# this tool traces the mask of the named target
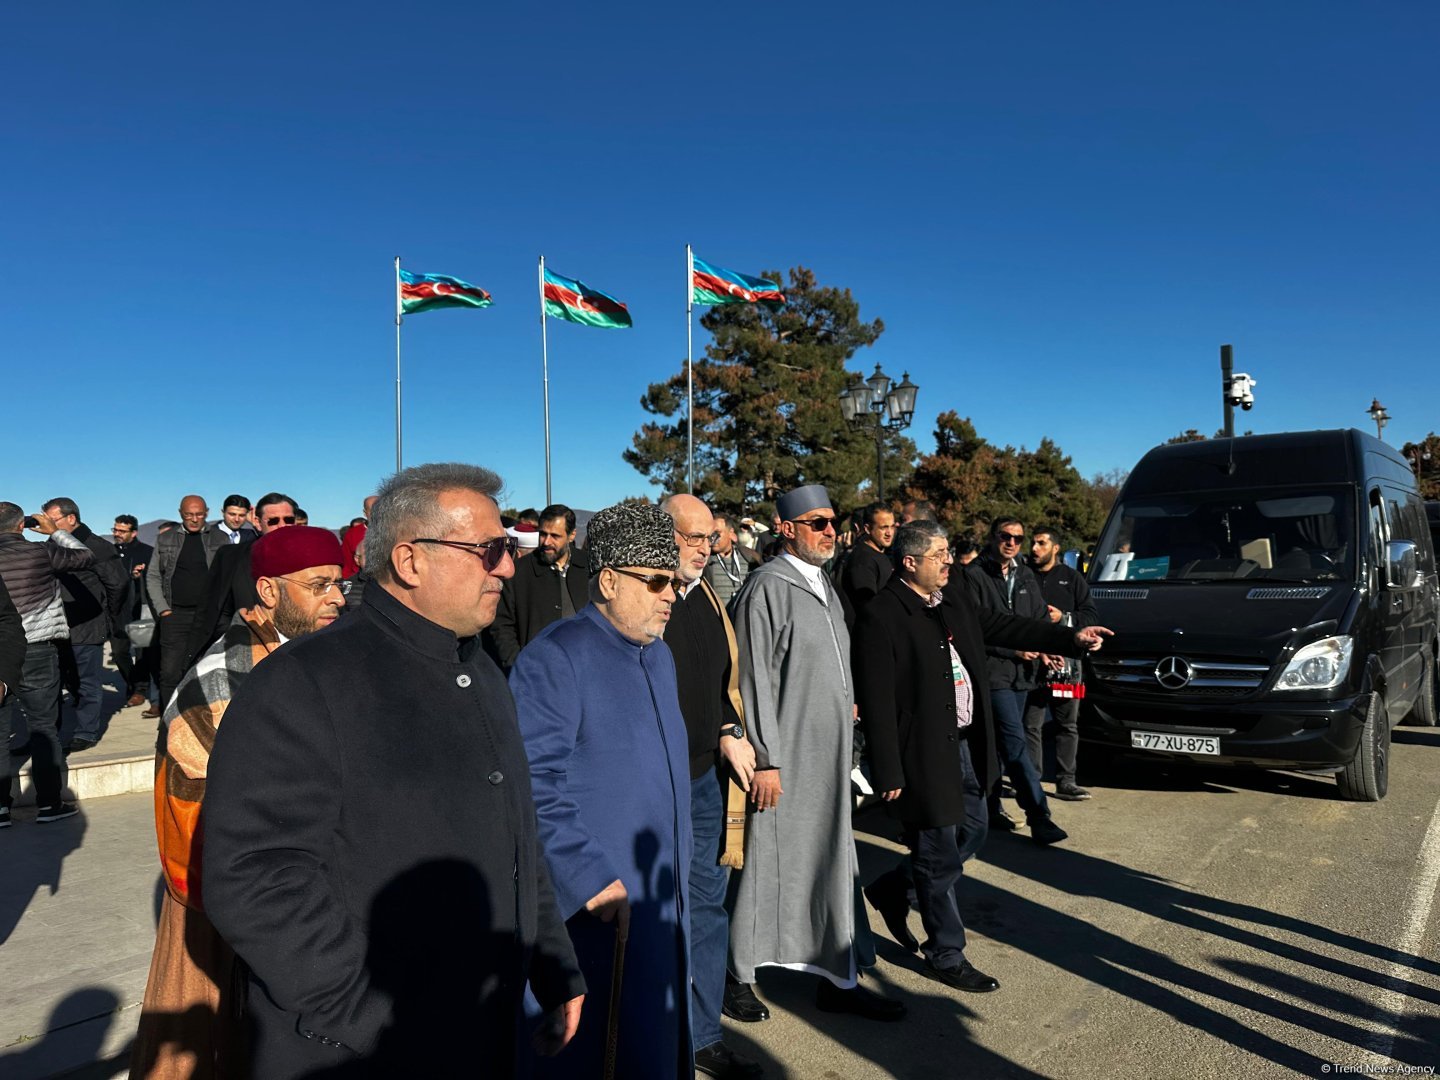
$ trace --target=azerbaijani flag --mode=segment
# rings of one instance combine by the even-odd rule
[[[692,280],[693,302],[702,305],[719,305],[739,303],[761,303],[771,306],[783,306],[786,300],[777,283],[711,265],[697,258],[692,258],[693,267]]]
[[[469,307],[482,308],[492,305],[491,295],[482,288],[448,275],[415,273],[397,268],[402,314],[411,314],[442,307]]]
[[[608,295],[588,287],[582,282],[554,274],[547,267],[544,271],[543,286],[544,313],[549,316],[591,326],[610,328],[630,328],[633,324],[627,307]]]

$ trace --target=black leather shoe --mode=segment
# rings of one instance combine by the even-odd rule
[[[1069,835],[1048,817],[1037,817],[1029,821],[1031,839],[1038,844],[1045,845],[1053,844],[1067,839]]]
[[[728,1080],[763,1077],[764,1069],[758,1062],[736,1053],[721,1042],[717,1042],[696,1052],[694,1064],[695,1070],[707,1076]]]
[[[769,1020],[771,1014],[766,1005],[754,994],[752,985],[726,981],[722,1006],[723,1015],[740,1022],[751,1023]]]
[[[1002,809],[991,811],[989,818],[989,829],[997,831],[1008,832],[1015,831],[1018,827],[1017,821]]]
[[[951,969],[939,969],[927,963],[922,971],[927,977],[961,991],[977,993],[993,992],[1000,988],[997,980],[979,971],[969,962],[963,960],[958,967]]]
[[[902,1019],[908,1010],[903,1002],[887,998],[858,986],[848,989],[840,989],[827,979],[821,978],[817,986],[816,1005],[822,1011],[833,1013],[845,1013],[873,1020],[890,1022]]]
[[[64,747],[64,753],[69,754],[82,752],[93,748],[96,744],[91,740],[81,737],[77,737]]]
[[[864,888],[864,896],[880,914],[893,939],[903,948],[911,952],[919,951],[919,943],[909,928],[907,922],[909,911],[908,891],[903,876],[891,871]]]
[[[1082,801],[1091,799],[1091,792],[1081,787],[1072,780],[1057,781],[1053,797],[1067,801]]]

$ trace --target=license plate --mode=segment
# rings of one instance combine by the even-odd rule
[[[1172,753],[1183,753],[1218,756],[1220,752],[1219,738],[1215,736],[1200,736],[1138,731],[1131,731],[1131,744],[1133,748],[1162,751]]]

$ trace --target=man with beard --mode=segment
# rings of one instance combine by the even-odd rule
[[[341,545],[327,529],[298,527],[273,532],[254,544],[250,560],[258,603],[237,613],[220,641],[211,646],[182,680],[164,714],[164,741],[157,755],[156,825],[166,886],[132,1062],[132,1078],[179,1078],[235,1075],[242,1048],[237,1037],[238,989],[234,955],[204,915],[200,872],[202,837],[197,821],[217,729],[234,695],[255,668],[285,641],[305,636],[335,621],[346,602],[341,586]]]
[[[540,512],[537,547],[533,555],[517,564],[515,574],[505,584],[496,618],[489,630],[495,657],[506,672],[512,668],[520,651],[550,624],[574,614],[588,603],[588,585],[583,566],[572,571],[576,525],[575,513],[565,505],[554,503]]]
[[[845,560],[841,578],[842,587],[857,615],[885,584],[894,569],[887,554],[894,537],[896,528],[895,515],[888,505],[878,502],[867,505],[860,513],[859,538]]]
[[[783,495],[777,502],[781,555],[751,572],[731,606],[740,655],[742,701],[757,763],[750,794],[755,810],[747,827],[744,866],[733,894],[729,968],[737,981],[726,989],[725,1013],[743,1021],[765,1019],[769,1013],[751,989],[758,966],[777,966],[818,974],[817,1005],[824,1011],[849,1013],[876,1020],[899,1020],[906,1012],[904,1004],[861,989],[857,984],[856,907],[857,859],[851,826],[851,772],[855,713],[849,637],[842,598],[821,568],[834,554],[836,516],[824,487],[810,484]]]
[[[512,1076],[516,1072],[517,1031],[526,984],[548,1015],[531,1044],[550,1054],[564,1046],[579,1024],[584,988],[539,842],[525,750],[504,678],[480,648],[479,635],[494,617],[503,580],[513,572],[513,542],[504,532],[495,498],[503,481],[489,470],[462,463],[434,463],[403,469],[381,484],[364,543],[371,582],[359,610],[327,630],[284,645],[242,687],[216,736],[204,809],[204,894],[207,913],[249,972],[245,1011],[252,1055],[247,1072],[260,1080],[287,1080],[319,1072],[380,1077]]]
[[[661,637],[670,620],[678,555],[671,518],[657,507],[616,505],[596,513],[588,527],[589,604],[573,617],[553,623],[520,653],[510,677],[534,787],[539,830],[562,914],[591,993],[573,1044],[549,1062],[537,1063],[535,1076],[560,1080],[606,1075],[607,1018],[613,1010],[619,1030],[614,1076],[630,1080],[673,1080],[694,1075],[689,1016],[688,881],[692,844],[687,733],[678,700],[675,662]],[[612,986],[619,982],[620,998],[612,1002]],[[623,975],[616,969],[617,955],[624,961]]]

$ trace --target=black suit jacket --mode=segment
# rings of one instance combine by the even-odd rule
[[[893,572],[893,564],[888,554],[877,551],[862,539],[855,544],[846,557],[841,576],[842,588],[856,612],[861,611],[889,580]]]
[[[507,673],[521,650],[546,627],[562,617],[562,585],[569,590],[572,603],[577,612],[588,604],[588,576],[586,572],[588,557],[584,551],[573,551],[564,578],[532,554],[518,562],[513,577],[504,581],[502,594],[495,619],[488,632],[493,649],[492,655]]]
[[[220,638],[239,609],[252,607],[259,601],[251,571],[251,549],[256,537],[236,544],[228,544],[218,549],[209,569],[206,604],[198,613],[191,632],[188,650],[187,667],[200,657],[208,647]]]
[[[153,556],[154,550],[152,546],[138,540],[133,540],[128,543],[115,545],[116,553],[124,568],[126,580],[129,584],[127,598],[123,608],[127,621],[141,618],[143,614],[143,606],[146,599],[144,571],[139,579],[133,578],[133,570],[138,565],[148,566]],[[124,637],[124,622],[114,627],[113,634],[117,637]]]
[[[964,814],[958,738],[968,738],[974,768],[984,791],[999,778],[990,696],[985,677],[987,645],[1078,656],[1073,629],[977,607],[962,590],[946,589],[940,607],[932,609],[898,576],[892,578],[860,613],[851,656],[858,704],[871,758],[872,780],[876,791],[903,789],[901,797],[888,805],[890,812],[912,827],[933,828],[962,823]],[[973,692],[972,725],[962,733],[956,728],[956,708],[948,645],[951,639],[966,669]]]

